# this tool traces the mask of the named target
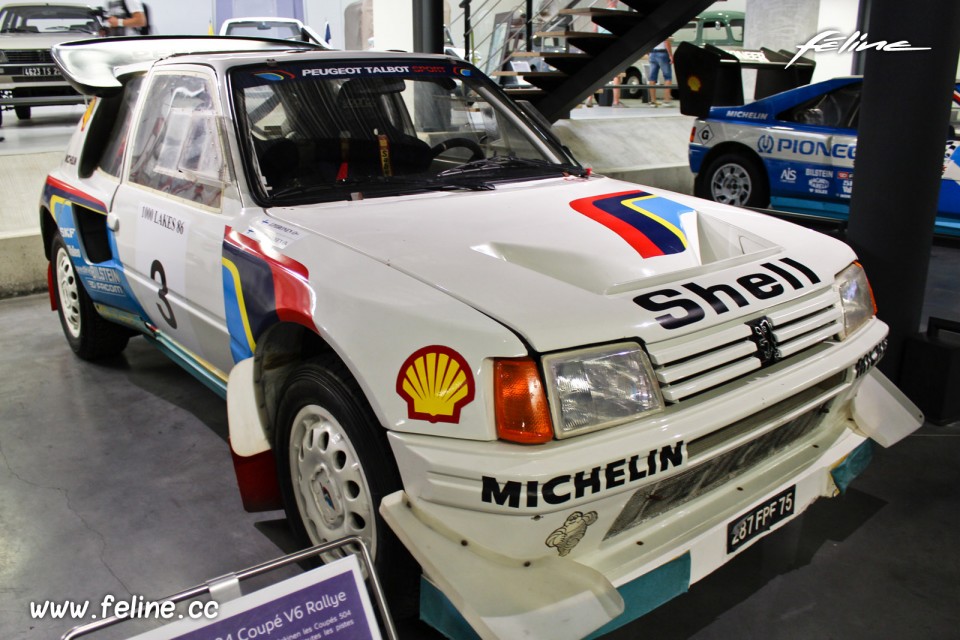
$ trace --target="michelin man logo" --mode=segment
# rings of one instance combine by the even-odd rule
[[[546,546],[557,548],[560,557],[566,557],[581,540],[584,536],[588,527],[596,522],[599,517],[594,510],[585,514],[577,510],[567,518],[563,526],[552,532],[545,542]]]

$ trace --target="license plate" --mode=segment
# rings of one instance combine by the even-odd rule
[[[27,76],[54,76],[59,75],[55,67],[25,67],[23,70],[23,74]]]
[[[727,554],[734,552],[750,541],[763,534],[776,524],[794,514],[795,490],[795,485],[762,502],[752,509],[730,522],[727,529]]]

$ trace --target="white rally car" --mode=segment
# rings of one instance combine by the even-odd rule
[[[444,56],[320,51],[302,43],[221,38],[139,38],[63,44],[53,54],[74,86],[96,97],[69,144],[63,164],[47,178],[39,209],[51,270],[51,297],[70,345],[83,359],[118,354],[132,334],[142,335],[227,398],[231,447],[246,508],[284,507],[303,541],[318,542],[356,534],[368,543],[397,613],[418,602],[423,617],[455,638],[469,625],[483,638],[576,638],[617,627],[676,595],[818,500],[841,492],[869,460],[873,441],[888,446],[921,424],[917,410],[873,367],[885,349],[887,328],[876,316],[868,282],[851,249],[835,240],[752,212],[589,174],[572,159],[551,133],[469,64]]]

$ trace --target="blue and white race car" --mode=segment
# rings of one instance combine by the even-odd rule
[[[853,185],[862,77],[843,77],[796,88],[741,106],[711,108],[708,116],[695,122],[689,147],[689,164],[696,176],[695,195],[733,205],[760,207],[846,219]],[[944,159],[935,231],[942,234],[960,235],[960,140],[955,139],[956,124],[960,118],[960,90],[955,90]]]

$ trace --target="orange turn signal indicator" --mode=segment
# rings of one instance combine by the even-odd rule
[[[553,439],[553,425],[542,379],[536,363],[532,358],[517,358],[513,359],[497,359],[494,363],[494,398],[497,433],[500,439],[525,444],[537,444],[547,442]]]
[[[878,309],[872,286],[869,281],[869,279],[866,275],[866,271],[858,260],[853,263],[858,266],[863,271],[864,275],[864,280],[866,281],[868,290],[873,308],[874,317],[878,314]]]

